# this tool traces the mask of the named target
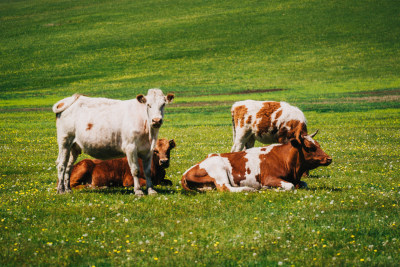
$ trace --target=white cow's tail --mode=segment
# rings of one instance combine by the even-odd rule
[[[82,95],[78,94],[75,94],[71,97],[69,97],[61,100],[54,104],[52,108],[53,112],[57,114],[62,112],[72,105],[73,103],[77,101],[77,99]]]

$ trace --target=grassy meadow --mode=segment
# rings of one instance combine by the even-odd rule
[[[157,266],[397,266],[400,259],[400,114],[400,6],[397,1],[351,0],[320,1],[316,0],[239,1],[153,0],[144,1],[110,0],[91,1],[22,0],[0,2],[0,266]],[[165,123],[160,130],[160,137],[175,139],[177,146],[171,153],[171,167],[166,171],[174,186],[157,188],[158,196],[136,197],[130,187],[78,191],[65,195],[56,194],[57,175],[55,165],[57,154],[55,116],[50,109],[53,103],[76,92],[91,96],[130,99],[154,86],[176,94],[174,103],[166,107]],[[246,99],[286,101],[301,108],[307,117],[309,131],[320,130],[316,138],[324,150],[333,157],[333,164],[312,171],[310,177],[304,179],[310,188],[287,192],[268,190],[257,193],[219,193],[187,194],[179,184],[182,173],[210,153],[231,151],[232,139],[230,107],[235,101]]]

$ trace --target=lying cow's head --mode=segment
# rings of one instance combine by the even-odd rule
[[[170,159],[170,152],[176,145],[174,140],[173,139],[169,140],[165,139],[158,139],[154,151],[154,156],[153,154],[154,160],[154,164],[156,164],[160,167],[164,168],[168,168],[169,167]]]
[[[174,98],[174,94],[168,94],[166,97],[160,89],[149,89],[147,95],[145,96],[141,94],[137,95],[136,99],[142,104],[146,104],[147,108],[148,119],[151,127],[154,128],[160,128],[163,122],[164,110],[165,104],[172,102],[173,98]]]
[[[301,155],[303,155],[305,168],[308,170],[314,169],[320,166],[327,166],[331,164],[332,158],[322,150],[318,142],[312,138],[317,134],[318,130],[313,134],[311,135],[301,135],[299,139],[295,138],[291,140],[291,144],[299,150]]]

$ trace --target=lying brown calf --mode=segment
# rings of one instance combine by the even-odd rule
[[[126,158],[122,158],[109,160],[85,159],[74,165],[70,178],[70,184],[71,188],[94,187],[117,186],[122,186],[126,187],[133,186],[133,178]],[[158,139],[154,151],[151,167],[151,178],[154,185],[172,185],[171,181],[165,178],[166,173],[165,169],[169,167],[170,155],[170,150],[175,147],[175,143],[173,139],[169,140],[165,139]],[[141,159],[139,159],[139,163],[140,169],[138,177],[139,177],[140,186],[145,186],[146,184],[144,177],[143,167]]]
[[[285,144],[276,144],[264,147],[251,148],[244,151],[219,154],[211,154],[206,159],[187,170],[183,175],[181,182],[182,186],[187,190],[203,190],[216,187],[220,191],[229,191],[233,192],[250,191],[254,191],[263,187],[280,187],[286,190],[307,186],[306,182],[300,182],[303,172],[322,166],[328,166],[332,161],[331,157],[326,154],[320,147],[318,143],[312,138],[316,133],[312,135],[301,135],[299,139],[294,138]]]

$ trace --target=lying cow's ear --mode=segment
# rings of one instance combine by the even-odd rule
[[[176,145],[174,139],[170,139],[172,140],[169,140],[170,149],[174,148]]]
[[[294,138],[290,140],[290,141],[292,145],[292,146],[297,148],[301,146],[301,144],[298,139]]]
[[[174,94],[170,93],[166,96],[166,99],[167,103],[168,103],[172,102],[174,98]]]
[[[145,104],[147,101],[146,97],[142,94],[140,94],[136,96],[136,100],[137,99],[139,103]]]

